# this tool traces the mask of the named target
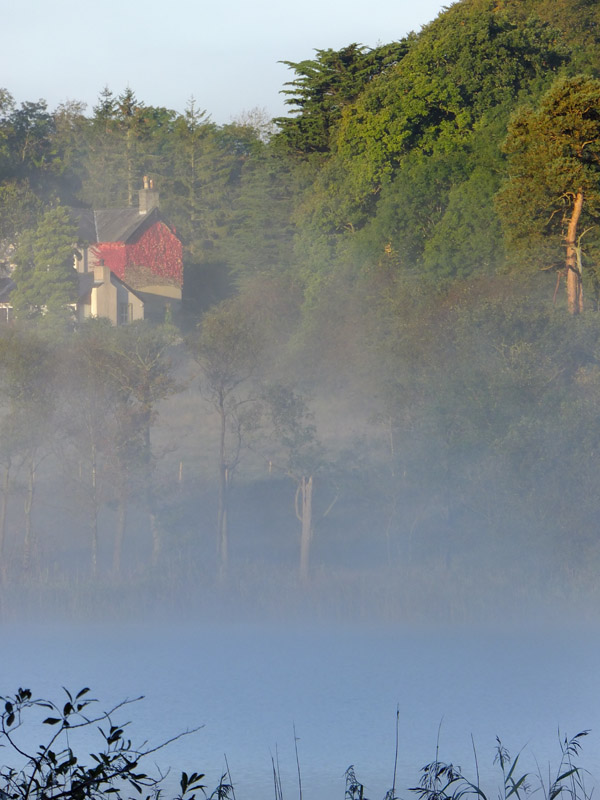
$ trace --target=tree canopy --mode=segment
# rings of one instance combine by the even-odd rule
[[[509,246],[518,253],[519,258],[531,264],[548,268],[558,265],[566,279],[569,310],[573,313],[581,311],[583,306],[582,284],[584,264],[588,265],[597,284],[595,259],[599,238],[598,223],[600,219],[600,80],[580,75],[570,78],[560,78],[541,99],[538,108],[525,108],[518,112],[511,122],[504,147],[509,159],[509,176],[498,197],[498,207],[503,220]]]

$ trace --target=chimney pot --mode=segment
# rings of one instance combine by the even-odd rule
[[[139,215],[145,215],[149,213],[155,208],[159,208],[159,193],[155,190],[153,180],[148,179],[148,176],[144,176],[143,181],[143,189],[139,190]]]

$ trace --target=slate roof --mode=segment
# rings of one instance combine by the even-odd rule
[[[94,210],[88,209],[70,209],[70,213],[73,220],[78,226],[78,240],[91,244],[103,242],[127,242],[160,218],[157,207],[146,214],[140,214],[138,207],[129,207],[131,208],[119,209]]]

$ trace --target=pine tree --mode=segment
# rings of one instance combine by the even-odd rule
[[[578,314],[583,308],[583,269],[585,265],[586,245],[598,250],[597,226],[600,219],[600,192],[597,187],[600,176],[600,80],[580,75],[572,78],[560,78],[543,97],[538,108],[523,108],[512,120],[505,146],[509,161],[509,178],[498,196],[498,209],[501,215],[509,247],[529,264],[544,268],[556,267],[566,280],[568,310]]]
[[[70,314],[69,306],[77,300],[77,274],[73,265],[74,244],[76,240],[76,229],[70,218],[67,210],[61,206],[46,211],[37,227],[24,234],[16,256],[17,266],[14,273],[14,279],[18,286],[11,296],[16,315],[20,317],[33,318],[49,313],[62,316]]]

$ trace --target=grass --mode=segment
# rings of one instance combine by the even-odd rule
[[[125,567],[119,576],[107,569],[93,580],[86,564],[69,569],[50,563],[24,573],[18,563],[8,564],[4,578],[0,583],[0,621],[11,622],[23,619],[52,619],[79,622],[107,619],[117,610],[120,619],[143,619],[150,615],[160,620],[174,616],[191,621],[208,616],[222,622],[259,620],[266,623],[305,622],[355,624],[369,623],[398,625],[435,623],[462,627],[477,624],[510,626],[549,621],[570,623],[575,617],[583,624],[597,624],[600,605],[600,588],[596,579],[585,583],[582,575],[570,580],[568,574],[547,583],[516,568],[513,572],[483,566],[476,572],[432,558],[426,563],[355,568],[314,566],[308,586],[300,582],[296,564],[281,565],[267,560],[232,564],[226,578],[218,576],[211,547],[204,558],[166,560],[153,569],[148,563]]]
[[[496,800],[526,800],[534,796],[549,800],[590,800],[593,793],[586,785],[586,778],[591,775],[577,763],[581,752],[583,738],[588,735],[589,731],[582,731],[570,738],[565,736],[560,739],[560,758],[554,771],[550,765],[546,776],[539,767],[536,775],[518,770],[520,753],[512,759],[509,752],[500,739],[496,739],[496,752],[494,763],[498,766],[500,782]],[[418,800],[464,800],[471,797],[480,800],[494,800],[481,788],[477,755],[475,749],[475,777],[466,775],[460,766],[438,760],[439,752],[436,746],[436,760],[422,767],[418,784],[408,789]],[[346,783],[345,800],[369,800],[365,795],[365,788],[358,778],[352,764],[345,772]],[[391,789],[386,792],[384,800],[400,800],[396,793],[396,772],[394,768],[394,781]]]

